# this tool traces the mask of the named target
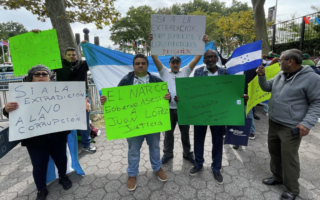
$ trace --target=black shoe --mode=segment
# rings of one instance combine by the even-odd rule
[[[189,175],[193,176],[197,175],[198,172],[203,169],[203,167],[199,169],[197,169],[194,165],[194,167],[190,169],[189,174]]]
[[[183,156],[183,158],[187,160],[191,163],[194,164],[195,160],[194,156],[195,155],[191,154],[188,156]]]
[[[166,164],[169,160],[173,158],[173,156],[167,157],[169,156],[163,156],[161,160],[162,164]]]
[[[254,118],[254,119],[259,120],[260,120],[260,117],[255,114],[253,114]]]
[[[274,185],[283,184],[280,182],[275,180],[274,177],[270,177],[270,178],[263,179],[262,183],[266,184],[267,185]]]
[[[297,195],[295,195],[289,192],[285,191],[284,191],[281,196],[281,200],[295,200]]]
[[[62,185],[64,190],[67,190],[71,188],[72,186],[72,182],[71,181],[67,176],[67,174],[65,177],[59,178],[59,184],[61,184]]]
[[[254,138],[255,140],[255,133],[250,133],[249,135],[249,139],[253,140]]]
[[[239,149],[239,145],[233,145],[233,149]]]
[[[212,173],[214,174],[214,177],[217,183],[219,184],[223,184],[223,177],[220,172],[216,173]]]
[[[47,195],[48,195],[48,191],[47,188],[45,188],[40,191],[38,191],[36,200],[45,200]]]

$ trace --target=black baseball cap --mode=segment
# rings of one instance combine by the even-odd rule
[[[181,62],[181,58],[175,55],[176,56],[173,56],[171,57],[169,62],[171,62],[175,60],[179,60],[177,61]]]

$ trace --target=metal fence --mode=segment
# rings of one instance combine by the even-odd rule
[[[103,114],[103,109],[100,103],[100,96],[95,85],[96,84],[89,84],[88,96],[91,101],[91,113],[89,114]],[[9,91],[7,87],[6,89],[0,89],[0,107],[1,113],[0,118],[0,122],[7,121],[9,120],[3,115],[3,109],[8,100],[9,95]]]
[[[103,114],[103,108],[101,104],[100,103],[100,96],[98,91],[95,85],[96,84],[89,84],[88,87],[89,85],[88,92],[88,96],[91,101],[91,113],[89,114]]]
[[[272,47],[273,47],[277,44],[296,42],[300,42],[300,50],[303,50],[303,44],[304,40],[308,40],[315,39],[320,37],[320,23],[315,25],[315,21],[314,21],[316,17],[320,18],[320,12],[316,12],[318,13],[313,13],[305,16],[293,19],[286,21],[280,22],[269,27],[268,32],[268,37],[271,42]],[[309,18],[310,20],[309,24],[307,24],[303,17]]]

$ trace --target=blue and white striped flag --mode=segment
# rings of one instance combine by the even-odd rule
[[[89,43],[84,43],[86,44],[81,44],[86,60],[95,83],[99,92],[103,88],[116,87],[122,78],[130,72],[133,71],[133,59],[134,55],[124,53],[99,46]],[[148,72],[159,76],[158,71],[150,55],[148,58],[149,65]],[[193,60],[194,55],[185,55],[179,56],[181,59],[181,67],[185,66]],[[158,56],[159,59],[165,67],[169,68],[169,62],[171,55],[169,56]],[[210,42],[205,45],[205,50],[211,49],[216,50],[214,42]],[[203,55],[197,65],[203,66]],[[221,66],[221,63],[217,65]]]
[[[262,41],[261,40],[241,46],[239,48],[235,49],[232,55],[229,59],[229,60],[226,64],[227,69],[228,67],[229,74],[236,74],[236,73],[252,69],[257,67],[261,65],[262,53]]]
[[[79,163],[78,158],[78,145],[77,134],[76,130],[72,130],[70,134],[68,135],[66,149],[67,147],[67,174],[70,173],[74,171],[79,175],[85,175]],[[47,173],[47,177],[46,179],[47,183],[48,183],[55,180],[55,179],[59,178],[58,173],[58,171],[51,157],[48,163]]]

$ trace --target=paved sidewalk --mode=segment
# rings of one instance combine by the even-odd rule
[[[238,150],[234,150],[231,145],[224,145],[223,163],[222,174],[224,178],[224,185],[219,185],[215,183],[210,167],[211,161],[211,135],[207,134],[205,146],[205,162],[204,169],[196,177],[191,177],[187,174],[192,165],[182,158],[182,149],[179,130],[175,130],[175,142],[174,159],[162,166],[168,176],[168,181],[164,183],[159,181],[152,171],[149,159],[148,145],[144,142],[141,155],[140,170],[137,180],[137,189],[133,192],[129,192],[126,187],[127,176],[126,172],[127,162],[127,144],[126,140],[107,141],[105,137],[105,131],[98,137],[96,145],[98,149],[95,154],[79,153],[79,160],[86,175],[82,177],[75,174],[69,175],[73,183],[73,187],[65,192],[56,180],[48,186],[49,193],[48,200],[59,199],[63,200],[74,199],[100,200],[131,199],[157,199],[162,200],[195,199],[201,200],[205,199],[230,200],[234,199],[275,200],[279,198],[283,190],[283,186],[266,186],[261,183],[262,179],[270,176],[269,163],[270,158],[267,148],[267,140],[268,118],[262,114],[262,107],[257,106],[257,114],[262,118],[258,122],[256,119],[256,140],[250,140],[247,147],[242,147]],[[17,199],[22,200],[26,199],[34,200],[36,196],[36,190],[32,175],[32,168],[26,148],[18,146],[0,160],[0,200],[6,200]],[[313,129],[309,135],[303,138],[300,149],[301,176],[299,180],[301,191],[299,199],[320,199],[320,122]],[[193,147],[193,127],[190,136]],[[163,135],[161,135],[161,149],[163,146]]]

